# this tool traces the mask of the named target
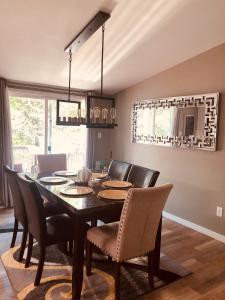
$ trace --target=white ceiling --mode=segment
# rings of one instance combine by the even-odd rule
[[[104,77],[104,92],[109,93],[115,93],[218,45],[225,42],[225,0],[116,0],[112,1],[102,0],[22,0],[18,1],[8,0],[0,0],[0,76],[15,80],[37,83],[64,86],[68,86],[68,54],[64,53],[63,49],[70,41],[87,23],[99,10],[111,11],[111,17],[106,23],[105,42]],[[73,55],[72,76],[72,87],[83,89],[99,89],[100,81],[101,30],[99,30]]]

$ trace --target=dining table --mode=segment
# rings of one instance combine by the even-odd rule
[[[102,180],[100,180],[96,183],[92,182],[93,193],[81,196],[68,196],[61,193],[62,189],[70,185],[70,186],[75,184],[73,180],[68,179],[68,182],[61,184],[47,184],[40,181],[42,177],[51,175],[52,174],[26,174],[26,177],[36,182],[36,184],[41,194],[45,196],[49,201],[53,201],[55,204],[62,208],[64,212],[70,216],[72,220],[74,236],[73,261],[72,266],[72,300],[79,300],[81,296],[83,278],[84,256],[84,249],[86,234],[87,222],[95,224],[101,219],[117,217],[119,221],[122,210],[124,201],[117,201],[105,199],[98,197],[98,193],[103,190]],[[162,217],[161,219],[158,228],[156,239],[154,255],[154,274],[160,274],[160,259],[161,235]]]

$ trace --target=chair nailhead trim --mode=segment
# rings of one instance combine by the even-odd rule
[[[116,245],[116,257],[115,257],[118,262],[119,260],[119,251],[121,239],[122,231],[126,215],[128,206],[131,196],[132,190],[134,189],[130,189],[128,192],[127,197],[124,204],[121,218],[120,222],[119,227],[117,238]]]

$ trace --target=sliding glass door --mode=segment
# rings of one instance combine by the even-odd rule
[[[31,167],[35,165],[35,154],[45,154],[45,117],[44,119],[45,111],[45,101],[41,99],[20,98],[16,97],[10,97],[10,105],[11,117],[12,131],[13,153],[14,166],[16,170],[21,171],[31,171]]]
[[[74,170],[78,170],[85,165],[86,157],[87,132],[86,126],[60,126],[56,125],[56,101],[48,101],[48,153],[67,153],[67,164],[69,169]]]
[[[36,154],[65,153],[67,154],[67,163],[68,169],[76,171],[85,165],[86,157],[87,134],[87,130],[85,126],[56,126],[56,100],[35,99],[18,97],[14,97],[10,96],[10,106],[12,126],[13,155],[14,163],[14,168],[19,171],[32,172],[36,165]]]

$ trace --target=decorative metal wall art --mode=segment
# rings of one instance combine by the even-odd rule
[[[177,147],[181,147],[206,150],[216,151],[217,133],[218,109],[219,97],[219,93],[211,93],[209,94],[205,94],[186,96],[162,98],[139,101],[134,102],[132,114],[132,142],[139,143]]]

